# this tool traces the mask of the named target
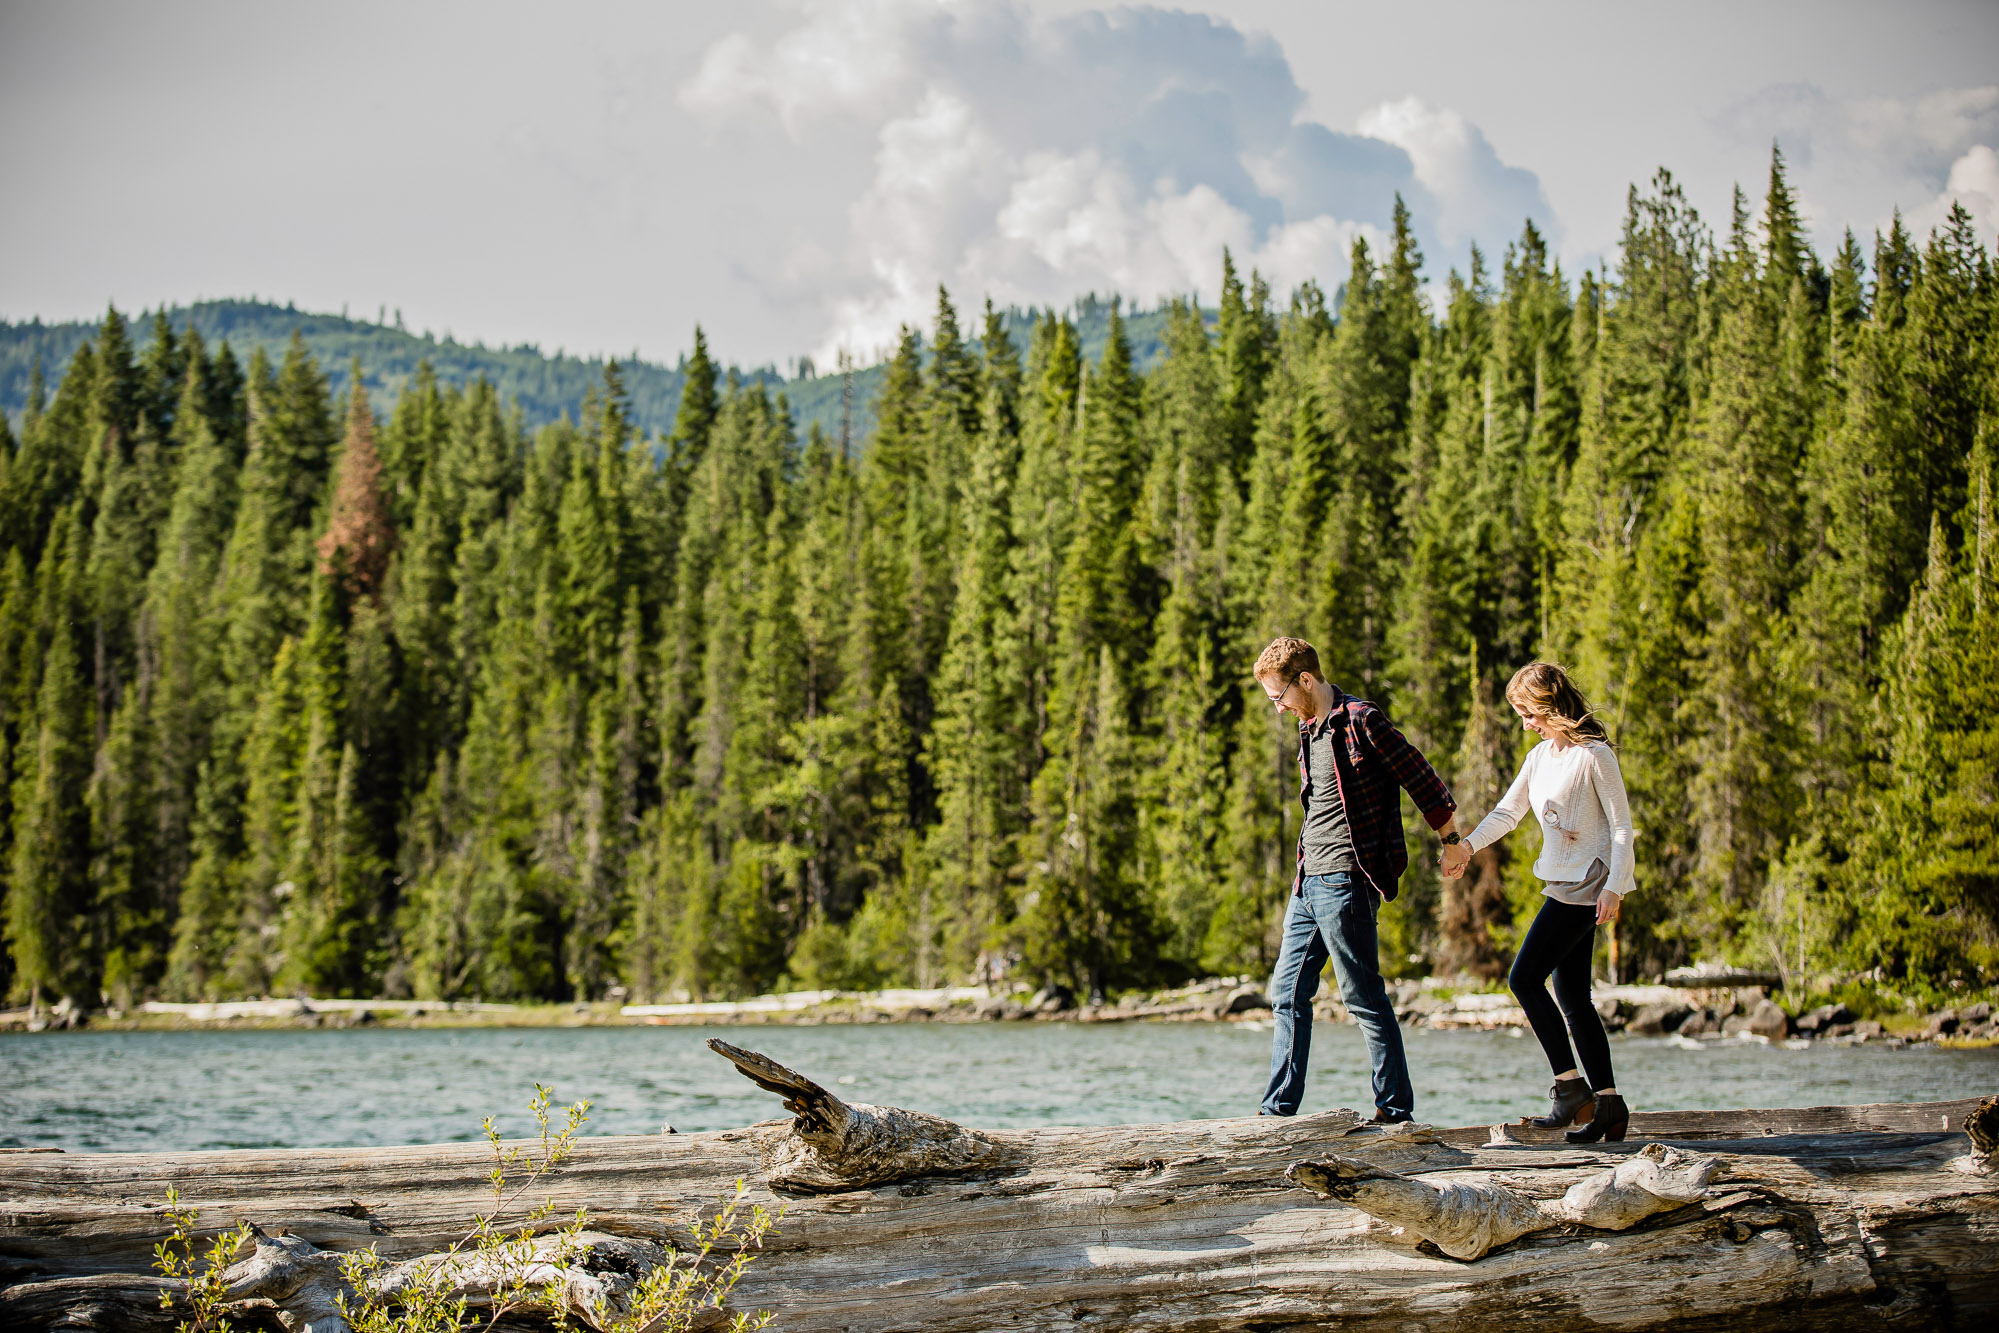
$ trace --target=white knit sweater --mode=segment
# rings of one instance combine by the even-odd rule
[[[1530,811],[1541,820],[1544,844],[1532,871],[1546,883],[1567,883],[1584,879],[1595,859],[1602,859],[1609,868],[1604,890],[1622,895],[1633,889],[1635,835],[1617,757],[1608,745],[1595,741],[1558,748],[1545,740],[1530,751],[1513,783],[1495,808],[1474,828],[1467,841],[1473,852],[1490,845],[1515,828]]]

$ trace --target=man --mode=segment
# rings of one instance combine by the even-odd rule
[[[1425,759],[1373,704],[1346,694],[1325,680],[1315,648],[1301,640],[1283,636],[1265,647],[1253,673],[1276,710],[1299,718],[1302,822],[1298,846],[1298,866],[1270,990],[1275,1026],[1270,1078],[1259,1114],[1294,1115],[1303,1096],[1312,1032],[1312,1002],[1329,956],[1347,1008],[1361,1027],[1372,1061],[1376,1123],[1405,1122],[1413,1118],[1414,1100],[1399,1028],[1378,967],[1376,918],[1381,902],[1395,898],[1407,861],[1397,787],[1407,791],[1432,829],[1443,835],[1442,865],[1449,874],[1470,856],[1457,829],[1453,796]]]

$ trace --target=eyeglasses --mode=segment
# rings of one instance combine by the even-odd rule
[[[1291,689],[1295,687],[1298,678],[1294,676],[1279,695],[1271,696],[1265,691],[1266,697],[1276,709],[1281,709]]]

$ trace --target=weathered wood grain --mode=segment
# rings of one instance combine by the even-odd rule
[[[717,1133],[584,1140],[546,1191],[564,1213],[586,1205],[594,1231],[685,1246],[690,1223],[745,1179],[755,1199],[786,1209],[779,1231],[738,1289],[738,1307],[776,1309],[786,1330],[1283,1329],[1628,1328],[1779,1329],[1984,1328],[1999,1324],[1999,1182],[1961,1129],[1977,1101],[1923,1105],[1634,1115],[1629,1143],[1577,1147],[1524,1127],[1429,1130],[1362,1126],[1352,1112],[1153,1125],[982,1132],[993,1163],[812,1192],[771,1186],[767,1165],[795,1157],[798,1133],[788,1120]],[[217,1228],[243,1219],[332,1251],[373,1244],[390,1260],[437,1252],[489,1201],[483,1144],[418,1148],[0,1157],[0,1283],[0,1327],[127,1327],[78,1321],[87,1303],[144,1288],[170,1185]],[[1337,1155],[1425,1181],[1478,1181],[1546,1201],[1634,1155],[1646,1141],[1693,1144],[1722,1163],[1716,1196],[1611,1232],[1571,1224],[1522,1236],[1469,1263],[1448,1257],[1407,1231],[1295,1187],[1284,1176],[1292,1163]]]

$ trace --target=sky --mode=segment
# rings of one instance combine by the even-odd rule
[[[1884,225],[1897,207],[1923,231],[1959,199],[1989,246],[1999,239],[1999,5],[1985,0],[1699,0],[1654,4],[1210,0],[1177,9],[1046,0],[779,0],[309,5],[11,0],[0,14],[0,318],[60,320],[207,298],[258,296],[488,343],[676,360],[700,323],[720,357],[743,365],[878,356],[903,322],[928,324],[941,281],[965,313],[981,303],[1064,305],[1081,293],[1215,298],[1223,246],[1285,296],[1301,280],[1337,290],[1356,236],[1379,247],[1398,191],[1411,207],[1434,283],[1481,247],[1495,260],[1531,217],[1569,271],[1613,262],[1628,187],[1669,168],[1710,223],[1724,228],[1736,183],[1760,200],[1773,143],[1780,145],[1821,253]]]

